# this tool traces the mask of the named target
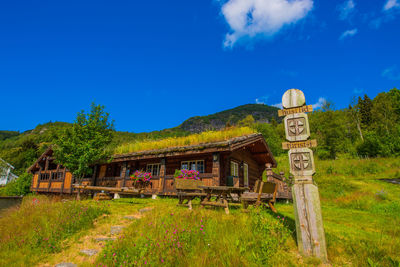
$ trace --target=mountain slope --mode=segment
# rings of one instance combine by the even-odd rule
[[[116,131],[112,143],[109,147],[116,147],[122,144],[145,140],[157,140],[168,137],[178,137],[185,136],[191,133],[196,133],[208,130],[219,130],[223,128],[228,124],[233,125],[247,116],[252,115],[257,122],[268,122],[274,119],[278,121],[277,112],[277,108],[264,105],[254,104],[248,104],[206,116],[199,116],[190,118],[177,127],[158,131],[138,133]],[[0,157],[15,166],[17,175],[24,172],[50,144],[54,143],[55,139],[62,134],[65,129],[71,127],[72,123],[60,122],[50,122],[43,124],[39,124],[35,129],[26,131],[22,133],[9,131],[0,131]]]
[[[219,130],[223,128],[228,124],[233,125],[239,121],[244,119],[247,115],[252,115],[256,122],[269,123],[273,119],[279,121],[277,114],[278,108],[261,104],[245,104],[232,109],[226,110],[213,114],[205,116],[197,116],[190,118],[182,123],[179,127],[184,131],[188,131],[194,133],[202,132],[208,130]]]

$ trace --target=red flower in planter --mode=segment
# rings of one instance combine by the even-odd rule
[[[181,170],[176,170],[174,176],[174,178],[183,179],[198,180],[200,179],[199,174],[200,173],[196,170],[191,170],[183,169]]]

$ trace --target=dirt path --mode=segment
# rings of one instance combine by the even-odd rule
[[[78,266],[92,266],[94,263],[98,254],[101,253],[102,248],[107,242],[111,242],[120,236],[124,228],[144,216],[146,211],[153,209],[150,207],[140,209],[135,205],[125,205],[122,207],[111,211],[111,214],[102,216],[95,220],[93,228],[77,234],[65,241],[64,248],[61,252],[52,255],[47,258],[41,263],[36,266],[44,267],[55,266],[60,263],[72,263]]]

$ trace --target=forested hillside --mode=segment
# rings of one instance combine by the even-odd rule
[[[205,116],[198,116],[190,118],[182,123],[179,127],[185,131],[188,131],[193,133],[197,133],[209,130],[219,130],[223,128],[228,125],[235,125],[241,120],[251,115],[257,123],[269,123],[273,120],[280,120],[277,115],[278,108],[266,105],[260,104],[245,104],[247,105],[242,105],[235,108],[223,111],[213,114]]]
[[[318,140],[318,146],[315,150],[317,156],[321,159],[334,159],[341,155],[349,157],[396,157],[400,155],[400,90],[394,88],[387,92],[379,93],[375,98],[371,99],[366,95],[355,100],[345,109],[335,109],[333,103],[328,102],[320,109],[309,114],[311,133],[311,137]],[[168,137],[186,136],[192,133],[210,129],[216,130],[235,125],[250,127],[263,134],[275,156],[286,152],[281,149],[281,143],[285,140],[284,127],[277,115],[277,108],[258,104],[249,104],[207,116],[190,118],[179,126],[174,128],[146,133],[114,132],[114,137],[110,149],[113,149],[119,145],[146,140],[156,140]],[[50,122],[42,125],[38,125],[35,129],[21,133],[8,131],[0,131],[0,157],[14,165],[18,174],[23,173],[38,157],[66,129],[72,125],[64,122]]]

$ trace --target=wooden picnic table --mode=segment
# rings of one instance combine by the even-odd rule
[[[249,188],[247,187],[242,187],[220,186],[199,186],[206,194],[206,196],[201,203],[202,206],[213,206],[224,207],[226,214],[229,214],[229,204],[228,206],[229,201],[233,201],[233,198],[231,194],[234,193],[238,194],[239,198],[242,193],[249,190]],[[211,201],[211,196],[216,196],[216,200],[215,201]]]

